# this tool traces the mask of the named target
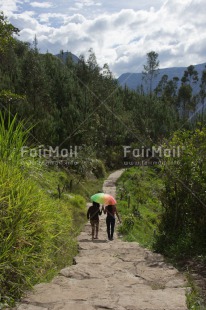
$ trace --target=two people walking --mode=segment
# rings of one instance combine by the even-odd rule
[[[104,211],[104,214],[107,214],[106,219],[107,230],[108,240],[113,240],[114,231],[116,219],[116,215],[118,219],[121,224],[121,221],[115,205],[107,205],[104,209],[104,206],[103,205],[100,211],[100,204],[95,202],[93,202],[93,205],[89,207],[89,208],[87,212],[87,219],[91,221],[90,222],[92,230],[92,240],[94,239],[98,239],[99,225],[99,217]]]

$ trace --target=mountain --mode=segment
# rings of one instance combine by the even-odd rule
[[[143,85],[144,91],[147,92],[147,87],[146,83],[142,81],[142,73],[123,73],[118,79],[119,84],[124,87],[125,85],[129,88],[135,90],[142,85]],[[188,68],[186,67],[170,67],[172,68],[168,68],[160,69],[159,72],[158,76],[154,79],[153,86],[153,90],[157,86],[163,75],[168,75],[168,80],[170,80],[174,77],[178,77],[181,81],[182,76],[184,75],[184,71]],[[196,94],[199,90],[199,86],[202,73],[203,70],[205,69],[206,63],[202,63],[204,64],[199,64],[194,66],[198,73],[199,81],[194,85],[193,90]],[[182,83],[179,81],[179,85]]]
[[[56,55],[56,56],[65,62],[67,58],[67,57],[71,57],[73,62],[76,63],[78,63],[79,59],[78,57],[70,52],[64,52],[62,53]]]

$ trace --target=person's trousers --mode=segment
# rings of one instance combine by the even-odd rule
[[[113,239],[114,230],[115,224],[115,218],[113,217],[107,217],[106,219],[107,229],[108,239]]]

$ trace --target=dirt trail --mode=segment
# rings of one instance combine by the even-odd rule
[[[86,224],[85,228],[78,238],[79,244],[79,253],[75,260],[76,264],[72,266],[65,268],[49,283],[40,284],[35,286],[34,291],[28,293],[28,294],[17,307],[18,310],[100,310],[104,309],[123,310],[183,310],[187,309],[185,299],[186,280],[175,268],[165,263],[162,256],[151,252],[141,247],[135,242],[129,243],[121,241],[116,235],[114,241],[107,241],[106,234],[105,215],[101,216],[99,240],[91,241],[90,228],[90,223]],[[115,196],[115,182],[123,171],[116,171],[104,182],[103,191],[111,194]]]

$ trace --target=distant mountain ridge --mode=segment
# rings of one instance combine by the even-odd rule
[[[65,62],[68,57],[72,57],[71,58],[74,63],[78,63],[79,59],[78,57],[70,52],[62,52],[64,53],[60,53],[56,55],[56,56]]]
[[[125,85],[129,88],[135,90],[142,85],[143,85],[144,91],[147,92],[147,87],[146,83],[142,80],[142,73],[123,73],[118,79],[119,84],[124,87]],[[159,73],[157,77],[154,79],[153,86],[153,90],[155,89],[161,79],[163,75],[168,75],[168,80],[170,80],[174,78],[174,77],[178,77],[181,80],[181,79],[184,74],[184,71],[188,68],[186,67],[170,67],[172,68],[167,68],[159,69]],[[204,71],[206,64],[206,63],[202,63],[204,64],[200,64],[194,65],[195,69],[198,73],[199,80],[195,85],[194,83],[193,90],[196,94],[199,90],[200,81],[203,69]],[[182,82],[180,80],[179,83],[179,87],[181,83]]]

